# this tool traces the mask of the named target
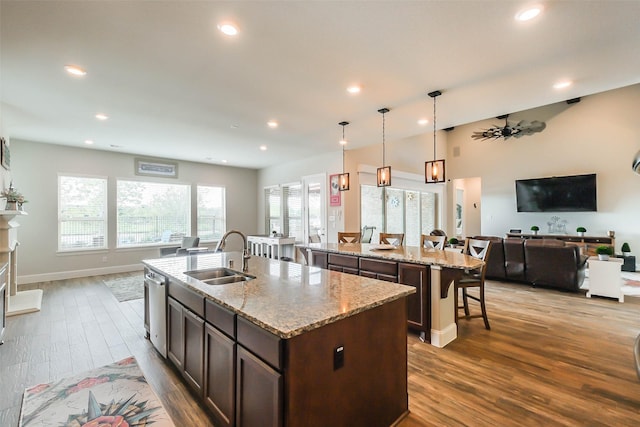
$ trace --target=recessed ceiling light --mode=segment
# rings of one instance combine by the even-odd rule
[[[93,145],[94,143],[94,141],[89,139],[88,139],[83,142],[88,145]]]
[[[267,146],[266,145],[262,145],[258,148],[260,148],[260,150],[265,151],[267,150]]]
[[[419,119],[417,123],[422,126],[424,126],[428,124],[429,123],[428,119],[422,118],[423,119]]]
[[[347,92],[351,94],[356,94],[360,93],[361,89],[362,88],[358,85],[352,85],[347,88]]]
[[[239,127],[239,125],[237,124],[232,124],[230,127],[233,129],[238,129]]]
[[[271,120],[267,122],[267,125],[271,128],[277,128],[278,126],[278,122],[275,120]]]
[[[67,72],[72,75],[77,76],[84,76],[88,73],[85,70],[80,67],[73,65],[65,65],[64,67]]]
[[[221,161],[221,162],[226,164],[228,162],[226,161],[228,160],[224,159],[222,160]]]
[[[345,145],[349,142],[344,139],[341,139],[339,142],[340,145]]]
[[[222,23],[217,26],[220,31],[224,34],[229,36],[233,36],[238,35],[239,31],[236,25],[232,23],[227,22],[223,23]]]
[[[563,80],[565,81],[560,81],[555,83],[553,86],[554,89],[564,89],[572,85],[572,82],[568,80]]]
[[[97,113],[95,116],[96,119],[103,121],[108,120],[109,117],[106,114],[102,113]]]
[[[515,19],[522,22],[531,20],[535,18],[541,14],[543,10],[543,5],[535,5],[526,8],[520,11],[515,15]]]

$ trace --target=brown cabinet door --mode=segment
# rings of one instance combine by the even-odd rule
[[[236,401],[236,427],[281,427],[283,423],[283,379],[281,375],[241,346],[237,346]]]
[[[328,254],[325,252],[314,251],[310,251],[310,265],[313,266],[319,267],[325,269],[327,269],[328,264],[327,257]]]
[[[411,295],[407,298],[408,310],[408,325],[414,329],[417,329],[423,332],[430,332],[430,291],[428,269],[423,266],[405,263],[399,263],[398,267],[399,277],[399,283],[410,286],[416,287],[416,293]]]
[[[208,323],[205,327],[205,378],[204,393],[205,403],[215,416],[215,425],[227,427],[233,426],[235,422],[235,379],[236,345],[234,341]]]
[[[167,333],[167,349],[168,357],[179,370],[183,370],[184,352],[183,317],[182,312],[183,308],[181,304],[170,297],[168,298],[167,315],[168,330]]]
[[[204,320],[195,314],[183,307],[184,348],[184,353],[183,374],[189,385],[196,391],[198,395],[202,395],[204,379],[204,350],[203,346],[204,340]]]

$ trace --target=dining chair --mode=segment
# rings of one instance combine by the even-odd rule
[[[486,310],[485,295],[485,285],[486,261],[480,269],[472,270],[465,273],[461,279],[455,281],[455,295],[456,317],[456,324],[460,318],[459,311],[463,308],[464,314],[463,318],[469,319],[474,318],[483,318],[486,330],[490,330],[490,326]],[[491,246],[491,242],[487,240],[467,239],[465,243],[465,254],[483,261],[487,259]],[[468,299],[474,300],[480,303],[481,314],[470,314]],[[478,293],[471,294],[467,291],[473,288],[478,288]],[[462,305],[459,304],[459,290],[462,290]]]
[[[404,237],[404,233],[380,233],[379,238],[381,244],[390,244],[398,246],[402,246],[403,245]]]
[[[338,243],[360,243],[361,233],[359,232],[338,232]]]
[[[373,231],[374,231],[376,227],[374,226],[364,226],[362,230],[360,242],[363,243],[371,243],[371,240],[373,235]]]
[[[445,245],[446,240],[446,236],[435,236],[421,234],[421,247],[426,248],[433,248],[443,250]]]

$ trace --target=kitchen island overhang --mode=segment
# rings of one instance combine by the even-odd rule
[[[208,285],[185,274],[186,272],[241,265],[241,253],[217,253],[142,261],[146,267],[168,278],[168,302],[186,313],[182,325],[197,317],[204,323],[203,365],[201,369],[186,366],[170,354],[169,358],[195,392],[204,399],[216,419],[224,425],[242,425],[242,421],[250,418],[251,404],[258,394],[265,393],[264,398],[258,396],[260,411],[281,415],[265,417],[271,421],[264,425],[347,425],[355,422],[375,426],[392,425],[408,413],[407,376],[407,314],[406,297],[416,290],[411,287],[285,262],[252,257],[247,272],[256,279],[225,285]],[[224,405],[209,404],[215,384],[208,384],[210,368],[208,335],[210,307],[227,311],[232,315],[236,326],[224,336],[234,349],[234,387],[233,410],[222,411]],[[269,371],[269,388],[251,391],[256,366]],[[274,359],[264,355],[254,341],[274,342]],[[189,292],[186,301],[197,301],[195,306],[182,305],[179,298]],[[171,316],[167,316],[169,348],[172,337]],[[183,356],[184,361],[199,360],[199,355]]]
[[[358,275],[375,275],[389,281],[406,283],[417,288],[416,294],[409,297],[409,329],[419,331],[421,340],[426,341],[429,337],[429,342],[436,347],[443,347],[457,338],[455,296],[453,283],[463,275],[464,271],[480,269],[484,262],[476,258],[454,251],[408,246],[398,246],[352,243],[311,243],[298,245],[301,250],[308,251],[307,258],[310,265],[317,265],[323,268],[334,269]]]

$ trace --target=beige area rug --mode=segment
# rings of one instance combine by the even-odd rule
[[[136,299],[140,299],[144,297],[144,278],[142,274],[139,275],[105,280],[103,282],[111,291],[119,302],[127,301]]]
[[[19,427],[49,426],[66,427],[86,427],[109,426],[129,427],[134,426],[175,427],[161,403],[145,379],[133,356],[118,362],[48,384],[41,384],[27,388],[24,393],[19,423]]]

